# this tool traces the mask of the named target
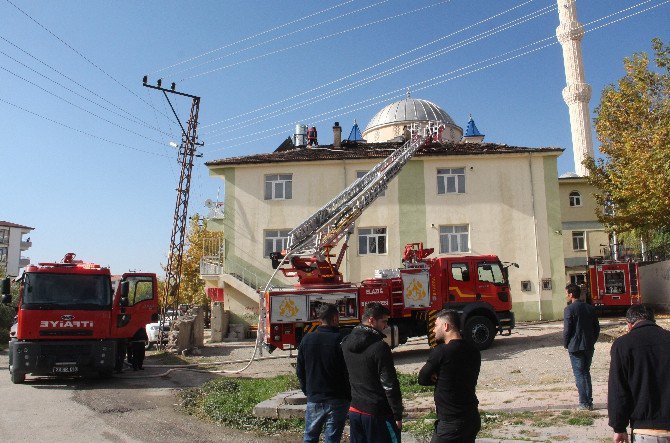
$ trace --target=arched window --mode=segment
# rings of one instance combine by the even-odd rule
[[[582,206],[581,200],[581,196],[579,192],[577,191],[572,191],[569,195],[569,205],[572,207]]]

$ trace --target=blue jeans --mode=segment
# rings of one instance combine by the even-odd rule
[[[322,430],[324,430],[324,439],[325,443],[339,443],[342,435],[346,420],[349,407],[349,400],[334,400],[318,403],[308,402],[306,407],[305,420],[305,424],[304,443],[317,443]]]
[[[570,352],[569,354],[577,389],[579,394],[579,403],[583,406],[593,406],[591,374],[590,373],[590,368],[594,352],[594,349],[582,351]]]

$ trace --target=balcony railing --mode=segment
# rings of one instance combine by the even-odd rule
[[[20,246],[20,250],[23,251],[24,251],[32,247],[32,241],[21,241]]]

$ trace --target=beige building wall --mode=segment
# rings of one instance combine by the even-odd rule
[[[400,267],[402,251],[407,242],[424,242],[424,246],[436,248],[435,257],[439,252],[439,225],[468,224],[471,254],[497,254],[501,260],[519,263],[519,268],[509,268],[515,312],[519,320],[553,319],[561,317],[565,282],[556,168],[557,151],[546,153],[433,157],[422,157],[411,160],[389,186],[384,196],[380,197],[357,221],[341,271],[348,281],[356,282],[373,276],[375,269]],[[355,180],[357,171],[367,171],[377,163],[377,159],[266,164],[262,165],[210,166],[210,174],[225,180],[225,218],[223,222],[225,241],[225,258],[228,272],[256,274],[260,280],[267,280],[272,272],[270,259],[263,257],[264,231],[270,230],[292,229]],[[358,228],[387,227],[387,253],[378,255],[360,255],[358,248]],[[462,194],[437,195],[437,168],[464,167],[466,172],[466,192]],[[224,288],[229,309],[249,317],[257,300],[255,294],[245,294],[223,279],[217,282],[210,279],[209,284]],[[266,174],[293,174],[292,200],[264,200],[264,184]],[[530,281],[530,291],[521,292],[521,281]],[[294,280],[278,276],[275,281],[294,285]],[[542,279],[550,281],[547,289],[542,289]]]

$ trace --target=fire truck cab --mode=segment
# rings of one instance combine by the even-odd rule
[[[11,338],[9,345],[9,364],[12,383],[20,383],[24,381],[26,374],[41,375],[71,375],[89,372],[96,372],[103,376],[109,376],[124,358],[127,340],[142,336],[146,324],[158,318],[157,280],[155,274],[145,273],[124,273],[114,292],[109,268],[95,264],[74,260],[74,254],[69,253],[60,263],[41,263],[27,266],[21,280],[18,307],[16,335]]]

